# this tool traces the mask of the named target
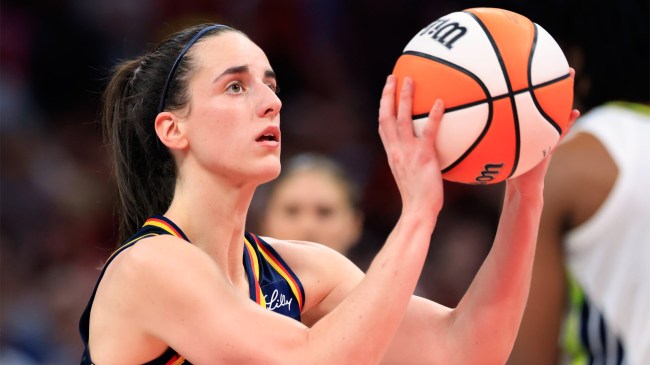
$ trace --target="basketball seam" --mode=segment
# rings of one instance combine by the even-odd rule
[[[536,108],[545,120],[555,128],[560,135],[562,134],[562,130],[558,123],[553,120],[542,108],[534,93],[534,89],[532,89],[530,93],[531,98]],[[528,83],[529,87],[532,87],[532,65],[535,49],[536,51],[536,45],[538,34],[537,24],[534,24],[534,35],[533,46],[530,53],[528,64]]]
[[[441,58],[422,52],[409,50],[410,51],[404,51],[402,55],[410,55],[425,58],[442,64],[457,70],[465,74],[470,77],[479,84],[484,93],[490,100],[491,96],[489,90],[485,85],[480,78],[470,71],[456,64]]]
[[[555,83],[563,80],[571,76],[569,73],[566,74],[551,80],[529,87],[512,92],[512,94],[503,94],[496,96],[476,101],[469,103],[458,105],[453,107],[445,108],[445,113],[451,112],[459,110],[478,105],[484,103],[490,103],[494,101],[524,93],[530,93],[535,90],[551,85]],[[413,119],[417,119],[424,118],[428,117],[429,113],[425,113],[413,115]]]
[[[425,58],[442,64],[457,70],[472,78],[482,89],[488,98],[485,100],[492,100],[488,89],[482,81],[474,74],[468,70],[458,65],[448,61],[426,53],[415,51],[406,51],[402,54]],[[441,170],[443,174],[451,170],[463,161],[478,145],[487,133],[491,124],[493,112],[492,102],[488,103],[488,114],[486,123],[480,134],[475,140],[457,159]],[[444,111],[447,112],[449,108]]]
[[[475,20],[483,30],[487,37],[494,51],[502,71],[508,92],[511,104],[515,131],[515,154],[512,168],[508,176],[511,177],[516,170],[518,165],[520,152],[520,129],[516,103],[514,96],[510,79],[501,54],[492,35],[480,18],[474,14],[468,11],[463,11],[466,13],[475,19]]]

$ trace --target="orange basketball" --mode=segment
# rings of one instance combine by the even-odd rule
[[[414,80],[413,118],[415,131],[418,135],[435,100],[440,98],[444,101],[446,110],[440,125],[436,143],[444,178],[451,181],[474,184],[491,184],[522,174],[538,164],[558,142],[561,135],[566,134],[573,101],[573,80],[568,63],[560,47],[548,32],[522,15],[507,10],[492,8],[473,8],[441,17],[417,33],[407,45],[396,63],[393,73],[398,81],[398,90],[405,75]]]

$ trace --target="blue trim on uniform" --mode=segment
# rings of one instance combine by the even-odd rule
[[[190,243],[192,243],[191,242],[180,227],[179,227],[172,221],[166,217],[162,215],[154,215],[150,218],[153,218],[161,220],[165,222],[171,226],[181,235],[184,240]]]
[[[256,301],[256,292],[255,279],[256,281],[255,275],[253,271],[253,264],[245,246],[244,248],[243,257],[243,263],[245,272],[249,285],[249,298],[254,301]]]

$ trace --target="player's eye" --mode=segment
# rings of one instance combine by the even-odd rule
[[[231,93],[238,94],[243,92],[244,91],[244,87],[241,82],[237,81],[235,81],[227,85],[227,91]]]
[[[277,94],[281,91],[280,90],[279,86],[275,83],[270,83],[266,85],[276,94]]]

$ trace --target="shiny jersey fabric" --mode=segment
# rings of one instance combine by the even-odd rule
[[[249,283],[249,298],[264,308],[292,318],[301,321],[301,312],[305,298],[303,286],[297,277],[274,249],[258,236],[245,231],[244,240],[243,264]],[[116,256],[127,248],[133,246],[142,239],[163,234],[169,234],[190,242],[182,230],[170,220],[163,216],[157,215],[148,219],[139,231],[109,257],[102,270],[86,308],[81,316],[79,327],[84,349],[80,365],[93,365],[88,347],[90,313],[97,289],[107,267]],[[161,356],[146,363],[145,365],[170,365],[191,364],[184,357],[170,347]]]

